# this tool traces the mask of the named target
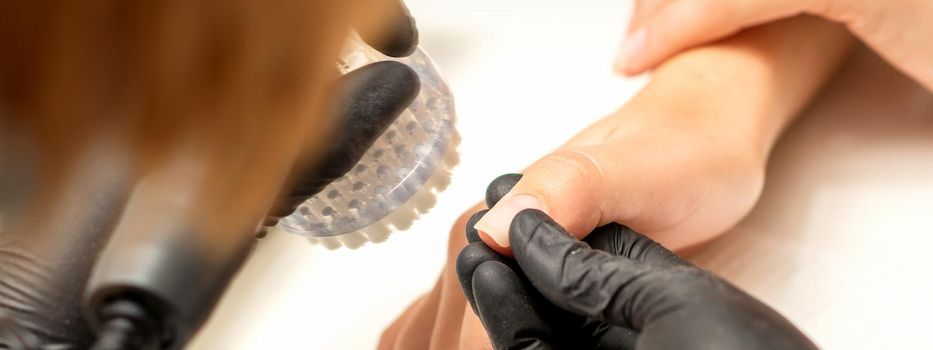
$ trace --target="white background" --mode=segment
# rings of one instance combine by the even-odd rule
[[[563,142],[575,132],[618,107],[642,85],[644,79],[622,79],[611,74],[611,60],[630,14],[630,1],[414,0],[407,1],[420,26],[422,46],[443,70],[454,92],[459,114],[461,165],[455,169],[451,187],[439,196],[437,206],[406,232],[396,232],[387,242],[354,250],[326,251],[294,236],[274,235],[263,241],[191,349],[374,349],[382,330],[414,299],[431,288],[445,260],[448,229],[459,214],[482,199],[486,184],[499,174],[518,171]],[[748,220],[694,258],[698,263],[716,271],[780,310],[826,348],[933,348],[926,315],[933,313],[932,260],[927,255],[933,232],[933,98],[885,66],[877,58],[862,52],[828,92],[784,138],[770,165],[768,185],[761,203]]]

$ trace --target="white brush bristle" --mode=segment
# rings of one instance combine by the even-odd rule
[[[359,231],[343,235],[331,237],[309,237],[309,241],[315,244],[319,244],[331,250],[343,247],[355,249],[366,243],[367,241],[377,243],[385,241],[393,231],[407,230],[421,215],[427,213],[436,203],[436,195],[443,190],[438,188],[436,184],[449,184],[452,176],[452,170],[457,164],[456,162],[450,163],[445,162],[435,170],[435,172],[422,188],[402,206],[393,211],[390,215]],[[360,244],[348,245],[345,236],[356,236],[361,234],[364,240]],[[458,156],[444,158],[453,161],[459,160]],[[451,153],[458,153],[455,147],[451,147]]]

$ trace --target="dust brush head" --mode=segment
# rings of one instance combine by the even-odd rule
[[[457,146],[460,140],[455,127],[454,102],[447,86],[429,56],[419,48],[411,55],[403,58],[388,57],[357,40],[350,40],[338,65],[344,74],[373,62],[391,60],[402,62],[416,71],[421,81],[419,94],[411,104],[377,140],[352,170],[303,203],[290,215],[278,222],[278,227],[288,232],[308,237],[310,241],[334,249],[344,246],[355,248],[367,242],[380,242],[385,240],[392,231],[407,229],[419,215],[425,213],[434,206],[437,193],[445,189],[449,183],[452,168],[458,163]]]

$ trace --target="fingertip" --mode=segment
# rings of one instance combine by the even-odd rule
[[[455,270],[462,286],[467,287],[464,282],[472,278],[472,274],[481,259],[477,257],[481,252],[481,251],[474,249],[472,244],[467,246],[458,253],[455,262]]]
[[[536,314],[533,305],[523,284],[516,272],[510,266],[498,261],[486,261],[478,265],[473,274],[471,283],[474,287],[474,296],[478,313],[483,322],[506,320],[514,320],[517,313],[526,315],[525,320]],[[495,328],[495,324],[486,324],[488,330],[497,332],[503,329],[488,329],[491,325]]]
[[[496,252],[504,256],[509,257],[513,257],[513,253],[511,247],[504,247],[500,245],[488,234],[482,231],[478,231],[478,235],[484,244]]]
[[[616,61],[613,66],[613,70],[615,74],[625,77],[635,77],[642,74],[646,72],[646,69],[640,67],[630,66],[620,62]]]
[[[505,174],[498,177],[489,184],[486,190],[485,199],[488,207],[494,207],[501,199],[507,195],[522,178],[522,174],[513,173],[511,174]]]
[[[466,224],[465,230],[466,236],[468,243],[478,242],[482,240],[476,227],[477,222],[490,210],[488,209],[483,209],[470,217]]]
[[[504,295],[508,294],[508,289],[513,289],[516,285],[520,285],[520,281],[512,270],[506,265],[497,261],[484,261],[476,267],[472,275],[472,284],[475,286],[482,286],[484,290],[491,292],[492,295]],[[513,283],[502,283],[504,282],[515,282]]]
[[[384,13],[388,21],[381,30],[361,33],[364,40],[375,49],[388,56],[393,57],[405,57],[410,55],[416,50],[419,40],[419,35],[415,21],[406,6],[400,1],[393,1],[388,9]]]
[[[455,265],[455,269],[459,283],[467,300],[475,312],[476,310],[472,281],[476,268],[483,263],[487,261],[492,261],[500,259],[493,251],[481,243],[470,244],[460,251],[456,258]]]
[[[642,65],[641,61],[644,59],[647,41],[647,30],[643,27],[633,31],[623,42],[616,56],[614,66],[617,72],[630,76],[638,73]]]
[[[502,248],[508,248],[509,244],[508,237],[509,233],[509,229],[516,214],[521,211],[528,208],[539,209],[543,209],[543,205],[541,201],[532,195],[524,194],[520,194],[501,200],[492,208],[475,224],[475,228],[480,232],[484,233],[495,242],[495,246]]]
[[[506,320],[514,316],[509,310],[513,311],[517,308],[529,308],[527,300],[523,300],[526,294],[523,289],[520,281],[513,271],[503,263],[496,261],[486,261],[476,267],[471,277],[471,283],[473,290],[474,311],[478,314],[485,327],[488,331],[492,331],[490,335],[493,336],[497,333],[502,331],[502,326],[497,325],[498,321]]]
[[[361,140],[367,141],[366,149],[393,121],[412,103],[419,93],[421,84],[418,74],[410,67],[403,63],[394,61],[381,61],[372,63],[350,72],[343,76],[340,81],[341,97],[341,107],[337,111],[346,122],[344,133],[355,137],[343,139],[356,141]],[[357,133],[362,136],[356,138]]]
[[[613,72],[617,75],[625,77],[629,77],[630,75],[629,73],[628,75],[626,64],[618,59],[618,57],[615,57],[612,63]]]

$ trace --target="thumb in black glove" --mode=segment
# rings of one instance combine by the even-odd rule
[[[573,339],[576,348],[714,349],[810,349],[816,346],[781,315],[737,288],[681,259],[655,242],[618,224],[612,224],[598,228],[582,242],[574,239],[542,211],[526,210],[519,213],[511,224],[510,233],[515,263],[503,262],[504,257],[489,255],[477,258],[458,261],[462,284],[497,348],[561,348],[554,340]],[[472,243],[460,254],[475,256],[479,248]],[[558,325],[574,318],[578,319],[580,327],[568,328]],[[555,308],[573,315],[569,317],[553,312]]]

